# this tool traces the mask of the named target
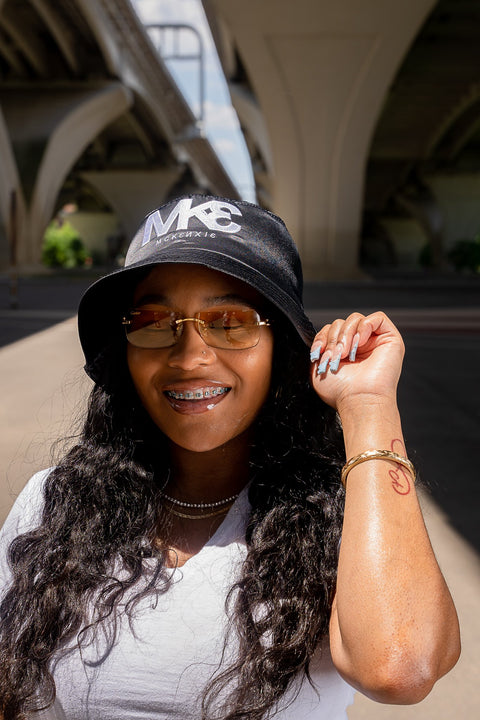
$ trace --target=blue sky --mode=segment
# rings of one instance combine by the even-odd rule
[[[144,23],[183,23],[194,26],[201,35],[204,47],[205,87],[204,122],[204,132],[214,147],[224,166],[243,197],[248,200],[255,201],[254,183],[249,159],[236,114],[231,105],[228,91],[200,0],[132,0],[133,4]],[[167,60],[167,66],[197,116],[199,111],[199,92],[198,65],[196,61],[185,60],[179,61]],[[186,31],[181,34],[180,52],[198,52],[198,43],[193,33]],[[165,33],[163,53],[172,51],[172,36]],[[152,42],[158,43],[159,35],[151,29]]]

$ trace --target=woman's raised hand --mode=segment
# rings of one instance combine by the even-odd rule
[[[311,378],[314,389],[325,402],[340,412],[351,404],[395,399],[398,380],[400,375],[404,351],[403,341],[397,329],[390,319],[382,312],[376,312],[366,316],[355,312],[344,319],[337,319],[332,323],[324,326],[316,336],[311,349],[312,365]]]

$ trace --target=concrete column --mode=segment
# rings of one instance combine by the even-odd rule
[[[97,189],[105,200],[110,204],[121,223],[127,239],[132,238],[146,214],[153,209],[161,204],[166,198],[170,189],[180,176],[182,169],[180,165],[165,169],[148,171],[121,171],[87,172],[82,173],[81,177]]]
[[[299,246],[307,278],[349,278],[358,274],[357,260],[365,165],[370,143],[385,94],[416,33],[434,4],[434,0],[340,0],[334,3],[329,0],[266,0],[261,3],[251,0],[207,0],[206,5],[220,27],[216,42],[231,43],[240,56],[265,121],[273,167],[272,180],[270,184],[271,208],[284,218]],[[245,125],[251,137],[258,139],[261,134],[248,126],[248,116],[244,114]],[[232,58],[231,48],[220,47],[221,57]]]
[[[27,243],[32,262],[38,262],[40,258],[41,239],[46,226],[53,215],[56,198],[69,170],[90,142],[110,123],[128,110],[132,103],[132,97],[127,89],[119,85],[114,85],[94,93],[72,108],[61,120],[50,135],[39,169],[32,198],[29,215],[29,229]]]
[[[0,267],[8,267],[10,260],[10,254],[9,241],[11,229],[11,198],[12,192],[16,192],[16,219],[17,231],[20,236],[25,225],[26,213],[24,198],[10,139],[4,116],[0,105],[0,233]],[[21,251],[17,260],[22,261]]]

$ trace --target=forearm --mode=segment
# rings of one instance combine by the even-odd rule
[[[449,670],[458,657],[459,647],[457,617],[450,595],[436,561],[427,535],[411,475],[398,464],[383,460],[370,460],[352,469],[348,476],[343,533],[338,569],[337,590],[331,621],[331,646],[335,663],[348,680],[375,699],[388,702],[416,702],[426,694],[435,680]],[[358,399],[338,410],[342,420],[347,460],[369,449],[391,450],[405,456],[400,420],[395,400],[371,396]]]

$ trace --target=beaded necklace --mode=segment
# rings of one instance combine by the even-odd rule
[[[208,503],[200,502],[202,503],[191,503],[183,501],[178,500],[170,496],[163,492],[162,497],[172,504],[178,506],[187,508],[200,509],[210,509],[217,508],[224,505],[231,503],[237,499],[239,494],[238,493],[234,495],[219,501]]]

